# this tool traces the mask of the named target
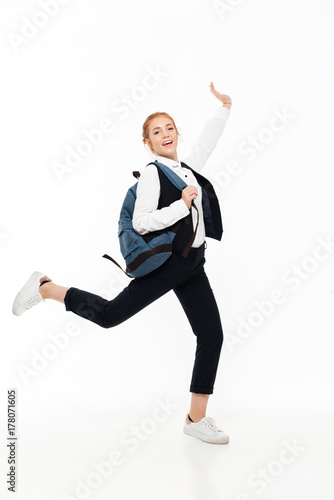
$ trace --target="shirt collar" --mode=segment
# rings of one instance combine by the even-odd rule
[[[168,166],[176,169],[180,169],[181,167],[181,162],[179,163],[169,158],[161,156],[157,156],[156,159],[157,161],[162,163]]]

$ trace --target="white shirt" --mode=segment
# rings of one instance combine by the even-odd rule
[[[137,193],[132,222],[134,230],[142,235],[156,230],[160,230],[173,224],[189,214],[189,210],[186,204],[182,198],[161,209],[157,209],[160,195],[160,183],[157,168],[154,164],[146,166],[137,184]],[[198,173],[202,170],[222,134],[227,120],[230,114],[230,110],[226,107],[220,106],[215,113],[205,124],[201,132],[187,157],[181,160]],[[180,176],[187,185],[194,185],[198,190],[198,198],[194,200],[199,212],[199,223],[196,235],[192,247],[198,247],[205,241],[205,229],[202,206],[202,191],[194,175],[189,169],[181,167],[181,163],[162,156],[157,156],[156,160],[172,168],[174,172]],[[194,230],[197,222],[197,211],[191,206],[193,224]]]

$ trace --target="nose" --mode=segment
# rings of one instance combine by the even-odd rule
[[[170,140],[172,140],[171,135],[170,136],[169,132],[165,132],[163,135],[163,141],[165,141],[169,139]]]

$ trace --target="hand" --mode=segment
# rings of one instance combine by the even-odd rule
[[[229,109],[231,108],[232,102],[231,98],[228,95],[217,92],[213,84],[213,82],[210,82],[210,89],[213,94],[223,103],[223,106],[228,108]]]
[[[191,208],[191,204],[193,199],[196,199],[198,195],[198,191],[196,187],[191,185],[188,186],[182,190],[182,198],[186,204],[189,210]]]

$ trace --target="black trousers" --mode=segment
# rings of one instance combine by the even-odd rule
[[[186,258],[174,252],[165,263],[153,272],[143,277],[132,279],[129,284],[113,299],[109,301],[95,294],[72,287],[66,293],[64,301],[66,309],[105,328],[113,327],[123,322],[172,289],[181,303],[197,340],[195,358],[190,388],[190,392],[202,394],[212,394],[223,341],[223,332],[219,312],[215,298],[204,269],[205,257],[205,244],[198,248],[192,248]]]

